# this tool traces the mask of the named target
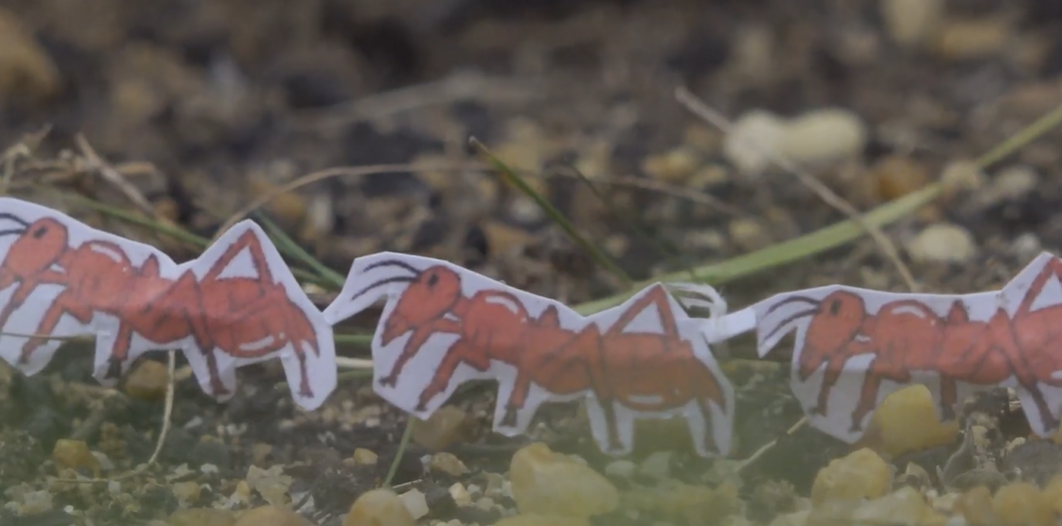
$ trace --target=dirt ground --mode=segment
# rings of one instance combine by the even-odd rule
[[[88,147],[125,175],[159,214],[206,238],[251,199],[307,173],[335,166],[473,164],[472,135],[513,168],[529,172],[549,200],[590,238],[599,241],[635,281],[683,267],[662,255],[655,240],[694,264],[719,262],[845,219],[789,174],[773,166],[758,174],[744,173],[724,148],[724,134],[676,102],[674,89],[681,85],[733,120],[760,109],[788,119],[831,107],[858,118],[866,132],[852,156],[811,168],[829,186],[864,210],[927,184],[954,162],[975,158],[1057,105],[1062,96],[1062,7],[1050,0],[949,1],[941,22],[917,45],[900,45],[875,0],[638,1],[372,0],[190,0],[132,1],[5,0],[0,11],[0,147],[6,148],[49,125],[49,133],[15,174],[10,194],[61,208],[99,228],[161,246],[178,261],[196,256],[196,248],[100,214],[54,190],[133,210],[129,200],[94,169],[73,169]],[[16,524],[136,524],[166,517],[183,503],[175,484],[199,483],[195,507],[222,506],[249,478],[254,489],[237,508],[265,503],[275,483],[317,524],[339,525],[354,498],[384,480],[407,418],[373,396],[368,380],[345,380],[323,409],[309,414],[294,408],[277,367],[248,368],[235,399],[220,405],[205,396],[191,377],[178,381],[172,431],[156,467],[135,483],[49,486],[55,441],[75,437],[110,461],[101,474],[118,474],[149,458],[163,417],[160,398],[102,389],[91,377],[90,348],[70,345],[44,373],[28,378],[6,369],[0,377],[0,488],[7,488],[0,523]],[[330,178],[274,200],[267,215],[329,267],[344,275],[354,257],[389,250],[441,257],[534,293],[578,304],[623,291],[622,283],[601,268],[533,203],[480,169],[412,171],[409,167],[371,176]],[[938,202],[886,229],[925,291],[970,292],[999,287],[1040,251],[1062,244],[1059,132],[992,166],[980,186]],[[494,474],[506,473],[512,453],[533,439],[581,456],[601,471],[616,460],[597,452],[577,406],[543,408],[530,437],[506,438],[490,432],[494,390],[487,386],[466,391],[450,401],[469,421],[463,427],[421,431],[393,481],[425,492],[432,521],[491,524],[514,504],[505,498],[494,508],[456,506],[447,490],[455,483],[488,487]],[[904,291],[904,281],[868,238],[780,268],[729,282],[720,288],[735,308],[780,291],[833,283]],[[734,363],[731,378],[739,388],[736,459],[744,458],[800,420],[801,409],[788,393],[785,366]],[[806,427],[784,439],[744,473],[741,498],[755,502],[758,487],[783,481],[805,496],[817,471],[852,448]],[[681,424],[641,428],[634,462],[643,463],[655,451],[674,450],[669,477],[691,484],[719,484],[729,464],[697,458]],[[442,447],[470,469],[465,474],[425,473],[420,459]],[[925,255],[917,242],[927,226],[952,224],[945,257]],[[647,524],[675,518],[616,514],[594,519],[602,524]],[[959,445],[952,444],[918,457],[931,474]],[[20,514],[29,493],[44,489],[51,497],[38,514]],[[752,343],[746,337],[724,347],[730,357],[752,358]],[[375,463],[347,462],[359,447],[379,455]],[[594,182],[611,207],[576,176],[576,169]],[[809,144],[845,142],[844,137],[809,136]],[[363,358],[368,350],[348,345],[340,353]],[[748,518],[766,524],[775,517],[769,510]],[[368,314],[353,325],[372,327]]]

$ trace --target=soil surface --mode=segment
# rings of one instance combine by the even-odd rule
[[[60,208],[96,227],[162,247],[177,261],[195,257],[202,248],[100,212],[72,195],[143,214],[98,166],[103,163],[147,200],[153,214],[207,239],[252,199],[306,174],[332,167],[402,165],[377,174],[330,177],[273,200],[260,211],[331,269],[344,275],[353,258],[387,249],[442,258],[531,292],[576,305],[625,291],[624,282],[602,268],[534,203],[490,172],[468,142],[472,136],[533,183],[579,230],[609,253],[633,280],[739,256],[845,219],[789,173],[775,167],[748,174],[724,148],[724,133],[693,114],[675,99],[675,88],[684,87],[733,121],[759,109],[789,120],[829,108],[857,118],[865,134],[842,160],[808,165],[808,170],[863,211],[936,180],[953,163],[972,160],[1054,107],[1062,97],[1062,9],[1053,1],[948,1],[941,21],[915,46],[898,43],[876,0],[679,1],[333,0],[166,0],[148,3],[121,1],[7,0],[0,11],[0,36],[0,147],[27,146],[4,160],[11,195]],[[6,490],[0,523],[12,524],[134,524],[165,518],[180,506],[245,508],[265,503],[274,484],[315,524],[339,524],[356,497],[384,481],[408,418],[373,395],[369,379],[346,379],[322,409],[309,414],[293,406],[279,365],[243,368],[236,397],[223,404],[206,397],[179,360],[172,428],[157,464],[141,477],[109,485],[56,483],[55,446],[60,439],[83,440],[95,454],[99,476],[117,476],[149,458],[163,417],[158,381],[136,389],[105,390],[91,376],[91,343],[67,344],[46,371],[29,378],[5,368],[0,378],[0,484]],[[970,292],[999,288],[1039,252],[1062,244],[1059,132],[1055,132],[988,169],[978,185],[941,200],[885,229],[924,291]],[[456,483],[487,488],[493,474],[506,474],[512,453],[533,440],[582,457],[601,472],[616,460],[597,451],[584,414],[576,404],[544,406],[528,436],[509,438],[490,432],[495,389],[488,385],[465,389],[449,402],[468,418],[463,426],[421,430],[393,479],[425,493],[431,521],[491,524],[514,504],[502,498],[495,508],[456,506],[447,490]],[[809,427],[784,434],[802,416],[783,363],[755,364],[752,339],[743,337],[717,349],[739,391],[734,462],[782,435],[781,442],[742,474],[741,498],[755,502],[758,487],[783,481],[805,496],[818,470],[853,448]],[[778,292],[833,283],[900,291],[907,285],[871,239],[864,238],[812,257],[720,285],[733,309]],[[732,465],[695,456],[683,422],[639,428],[634,462],[643,463],[656,451],[674,451],[669,476],[691,484],[719,484]],[[458,476],[424,469],[422,458],[441,450],[453,452],[470,470]],[[808,145],[848,144],[852,137],[808,130]],[[931,474],[959,447],[958,442],[920,460]],[[343,331],[372,329],[378,309],[355,319]],[[43,490],[51,501],[37,513],[20,512],[32,498]],[[183,481],[199,484],[199,494],[186,503],[182,497]],[[927,227],[947,224],[947,236],[925,240]],[[368,357],[363,346],[343,345],[343,356]],[[614,514],[600,519],[611,524],[631,520]],[[748,517],[767,524],[772,512]]]

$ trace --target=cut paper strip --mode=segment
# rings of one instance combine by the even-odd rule
[[[179,349],[185,354],[203,390],[221,401],[230,398],[235,389],[237,367],[280,357],[297,404],[309,410],[317,408],[336,387],[336,369],[331,327],[301,289],[277,250],[259,226],[248,220],[235,225],[195,260],[178,265],[159,249],[94,229],[58,211],[12,198],[0,198],[0,331],[0,356],[25,374],[36,374],[49,363],[62,341],[43,337],[97,336],[94,375],[104,385],[112,385],[142,353],[154,350]]]
[[[632,451],[635,420],[685,416],[697,451],[706,457],[729,454],[735,397],[731,385],[719,368],[699,330],[701,320],[689,318],[661,284],[650,285],[619,306],[585,318],[560,302],[524,292],[450,263],[436,259],[392,253],[382,253],[355,259],[340,296],[323,313],[334,324],[356,315],[383,298],[387,299],[372,345],[376,391],[383,399],[424,420],[447,401],[460,385],[473,380],[495,379],[500,387],[493,428],[510,437],[526,430],[540,404],[587,398],[592,434],[603,451],[615,455]]]
[[[926,385],[934,395],[942,421],[953,420],[957,404],[973,393],[1001,386],[1016,389],[1033,432],[1046,437],[1057,431],[1062,403],[1062,260],[1043,252],[1001,290],[959,295],[891,293],[835,285],[776,295],[753,306],[757,316],[758,350],[763,358],[789,333],[796,331],[792,364],[792,388],[808,415],[811,425],[850,443],[859,440],[873,412],[887,395],[915,382]]]

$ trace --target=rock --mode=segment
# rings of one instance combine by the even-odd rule
[[[470,506],[473,504],[472,499],[470,494],[463,484],[459,483],[454,483],[448,490],[455,503],[459,506]]]
[[[550,515],[526,514],[522,514],[510,517],[507,517],[495,522],[493,526],[591,526],[590,520],[583,518],[578,518]]]
[[[521,449],[512,457],[510,468],[510,477],[513,497],[521,513],[540,513],[560,515],[571,517],[588,517],[611,512],[616,509],[619,503],[618,491],[609,480],[589,467],[579,463],[564,455],[554,453],[545,444],[535,443]]]
[[[771,156],[776,150],[776,146],[786,132],[784,120],[771,113],[760,110],[754,110],[740,117],[734,122],[731,132],[727,134],[723,142],[722,152],[727,161],[743,174],[750,176],[759,175],[768,168],[772,161]]]
[[[642,463],[638,470],[639,474],[646,477],[658,479],[664,479],[669,477],[670,473],[670,463],[672,456],[671,452],[665,451],[657,451],[650,454]]]
[[[930,172],[925,166],[907,157],[899,156],[887,156],[876,163],[871,171],[875,183],[878,195],[884,200],[893,200],[923,188],[930,181]]]
[[[1006,485],[998,489],[992,499],[992,509],[996,518],[999,526],[1051,526],[1056,524],[1055,511],[1053,507],[1053,503],[1048,500],[1037,486],[1031,483],[1021,482]]]
[[[412,433],[412,440],[417,444],[430,450],[438,451],[445,449],[451,445],[465,438],[471,429],[473,421],[467,413],[453,405],[444,405],[426,420],[416,420]]]
[[[942,526],[947,522],[947,518],[933,509],[918,490],[908,485],[891,494],[871,501],[857,508],[851,516],[852,520],[860,524],[909,524],[923,526]]]
[[[78,440],[60,439],[54,445],[52,456],[52,461],[58,469],[73,469],[75,470],[83,468],[98,469],[99,465],[94,455],[93,455],[86,442]]]
[[[246,482],[263,497],[266,501],[275,506],[285,506],[289,501],[288,490],[294,479],[290,476],[283,473],[284,469],[283,465],[276,465],[264,470],[253,465],[248,468]]]
[[[429,467],[433,471],[444,473],[456,477],[469,473],[468,468],[461,460],[451,453],[447,452],[441,452],[433,455],[429,463]]]
[[[201,492],[201,488],[199,484],[193,481],[186,481],[173,484],[171,488],[172,492],[179,502],[187,504],[195,503],[199,499]]]
[[[907,245],[907,251],[914,260],[920,262],[949,263],[962,263],[970,260],[976,255],[977,249],[976,243],[971,233],[959,225],[940,223],[926,228]]]
[[[933,37],[932,47],[935,53],[943,59],[954,61],[960,61],[990,58],[1000,52],[1010,37],[1011,29],[1010,23],[1006,18],[997,16],[980,19],[960,19],[943,22]]]
[[[164,399],[169,380],[167,364],[153,360],[140,360],[127,376],[124,382],[123,389],[130,397],[143,400],[154,401]]]
[[[927,387],[919,383],[901,389],[886,397],[872,416],[862,443],[894,458],[904,454],[953,443],[959,435],[959,424],[955,421],[945,424],[940,422],[937,411],[937,405]]]
[[[922,43],[940,21],[945,10],[945,0],[879,0],[879,9],[886,29],[893,42],[905,47],[911,47]]]
[[[309,520],[288,508],[280,506],[267,505],[251,509],[241,514],[233,525],[236,526],[313,526]]]
[[[641,489],[629,492],[624,495],[624,509],[657,516],[675,524],[718,524],[742,510],[742,503],[738,497],[737,487],[732,484],[723,484],[715,489],[700,485],[692,485],[671,481],[666,481],[658,487],[651,489]]]
[[[638,467],[633,461],[623,459],[611,462],[606,466],[604,471],[607,476],[618,478],[628,478],[634,475]]]
[[[5,8],[0,8],[0,104],[19,101],[37,104],[45,102],[58,94],[61,88],[61,74],[51,58],[25,27],[17,14]]]
[[[809,112],[787,123],[776,144],[777,152],[784,157],[800,163],[821,163],[857,157],[862,154],[868,138],[868,130],[862,120],[853,112],[841,109],[822,109]]]
[[[168,526],[233,526],[236,522],[236,518],[233,512],[227,509],[205,508],[188,508],[175,510],[167,519]]]
[[[994,179],[987,192],[990,196],[990,201],[1015,201],[1024,197],[1036,189],[1039,183],[1039,176],[1034,168],[1024,165],[1015,165],[1001,171]]]
[[[374,489],[363,494],[355,500],[341,526],[414,526],[416,521],[409,511],[401,498],[393,491],[389,489]]]
[[[812,506],[818,508],[830,501],[857,501],[861,499],[874,499],[882,497],[890,492],[892,484],[892,469],[877,453],[868,448],[862,448],[844,457],[833,460],[818,472],[811,491]]]
[[[770,523],[769,526],[805,526],[810,513],[810,509],[797,512],[789,513],[776,516]]]
[[[418,520],[429,513],[429,509],[425,494],[417,489],[413,489],[399,496],[400,498],[414,520]]]
[[[680,184],[685,182],[690,178],[700,165],[700,159],[691,149],[684,147],[679,147],[665,153],[647,157],[642,164],[642,170],[653,178],[667,183]]]
[[[378,454],[372,451],[364,448],[356,448],[352,457],[356,465],[375,465],[378,460]]]
[[[738,218],[728,222],[728,234],[733,243],[741,249],[745,251],[752,251],[765,247],[771,243],[771,239],[766,230],[760,222],[754,219],[748,218]]]
[[[945,187],[948,192],[963,191],[974,191],[982,188],[988,180],[987,176],[977,165],[969,161],[962,160],[949,163],[943,169],[940,182]]]

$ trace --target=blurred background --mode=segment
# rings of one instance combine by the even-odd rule
[[[970,175],[969,183],[899,220],[887,230],[924,291],[969,292],[998,288],[1040,251],[1062,245],[1059,132],[1004,157],[988,171],[972,161],[1062,102],[1062,2],[1055,0],[185,0],[0,0],[0,175],[9,194],[57,207],[96,227],[161,247],[179,261],[197,256],[202,247],[99,211],[100,204],[180,227],[208,239],[255,200],[272,194],[261,210],[302,247],[340,275],[358,257],[387,249],[447,259],[517,287],[575,305],[624,291],[625,280],[604,270],[534,200],[501,181],[468,142],[473,136],[519,174],[635,280],[734,258],[805,234],[846,218],[765,154],[738,139],[755,141],[799,166],[863,211],[948,179]],[[339,524],[353,500],[386,476],[406,416],[371,397],[370,384],[343,384],[328,409],[307,417],[291,407],[285,393],[241,392],[230,405],[213,404],[184,376],[173,420],[181,425],[163,452],[164,467],[218,465],[222,474],[201,474],[215,489],[190,497],[165,484],[136,495],[145,506],[132,512],[113,494],[95,509],[68,487],[43,506],[53,513],[68,502],[102,520],[149,520],[193,503],[205,508],[255,487],[242,505],[261,504],[273,483],[284,485],[282,502],[313,495],[320,524]],[[746,364],[726,369],[740,389],[735,456],[742,459],[781,435],[785,438],[739,481],[729,464],[694,458],[685,422],[640,428],[637,468],[645,481],[684,481],[683,498],[658,506],[670,489],[625,501],[650,519],[695,524],[745,519],[764,524],[801,508],[820,469],[853,449],[812,429],[785,435],[802,410],[789,394],[785,364]],[[11,426],[0,423],[0,451],[5,451],[0,480],[11,487],[30,481],[59,438],[71,437],[130,466],[149,456],[167,376],[157,361],[121,405],[88,405],[89,365],[83,356],[31,380],[4,372],[0,404]],[[425,494],[440,496],[455,482],[489,496],[522,441],[491,435],[492,391],[461,395],[447,415],[420,430],[395,482],[424,480],[419,456],[450,448],[474,469],[432,478]],[[871,239],[864,238],[772,271],[730,280],[722,290],[735,308],[775,292],[833,283],[902,291],[908,285]],[[958,427],[941,427],[922,392],[867,439],[899,470],[921,467],[909,480],[939,488],[937,472],[962,445]],[[599,454],[589,439],[585,414],[571,408],[545,411],[531,438],[583,454],[625,492],[635,468]],[[490,524],[514,507],[497,493],[482,509],[428,498],[429,520]],[[866,484],[866,497],[881,497],[891,474],[877,456],[855,458],[848,473],[887,473]],[[711,123],[675,94],[682,87],[720,117]],[[1062,457],[1055,450],[1018,457],[1027,470]],[[24,487],[7,510],[38,510]],[[750,342],[721,347],[719,356],[749,356]],[[1029,431],[1013,418],[1000,436],[1024,437]],[[605,516],[611,524],[650,524],[618,512]],[[303,461],[290,477],[262,468]],[[1005,397],[985,403],[989,413],[1010,411]],[[259,382],[276,382],[276,369],[253,373]],[[309,176],[313,179],[292,192],[279,190]],[[654,453],[681,451],[682,464]],[[103,414],[86,429],[78,416]],[[328,290],[307,285],[325,303]]]

